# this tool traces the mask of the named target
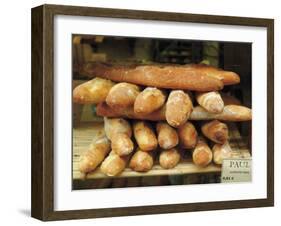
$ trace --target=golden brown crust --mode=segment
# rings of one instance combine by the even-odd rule
[[[224,103],[219,93],[215,91],[210,91],[212,92],[198,92],[196,95],[196,99],[199,105],[200,105],[209,112],[214,113],[220,113],[222,112],[224,107]]]
[[[115,66],[97,63],[89,63],[83,66],[83,72],[89,76],[89,77],[96,76],[109,79],[113,81],[120,82],[127,82],[135,84],[153,87],[173,89],[184,89],[198,91],[208,91],[219,90],[223,88],[222,75],[221,77],[222,72],[219,71],[220,77],[211,76],[207,73],[209,73],[205,66],[202,67],[198,65],[183,66],[175,65],[155,65],[133,66]],[[211,69],[213,75],[215,72],[215,70]]]
[[[128,137],[131,137],[132,135],[132,129],[130,123],[126,120],[122,118],[110,118],[104,117],[104,127],[105,133],[106,135],[109,140],[112,140],[113,135],[119,133],[124,133],[128,135]]]
[[[184,124],[188,119],[192,111],[193,107],[192,102],[188,94],[183,92],[182,90],[174,90],[170,92],[166,105],[166,110],[165,115],[166,119],[169,124],[170,125],[174,127],[178,127]]]
[[[129,154],[133,151],[134,147],[134,145],[132,141],[128,135],[129,134],[123,133],[114,133],[111,140],[111,147],[114,152],[120,156],[128,155]]]
[[[110,153],[105,159],[102,163],[100,168],[103,173],[108,176],[115,176],[119,174],[125,169],[129,156],[122,156],[122,157],[118,155],[113,151],[110,152]]]
[[[217,120],[213,120],[213,121],[206,123],[201,127],[201,130],[204,135],[205,136],[211,140],[216,143],[222,144],[226,142],[228,140],[229,136],[228,128],[226,124],[221,122]]]
[[[180,159],[180,154],[178,150],[179,149],[173,148],[172,149],[164,150],[161,151],[159,158],[159,162],[161,167],[165,169],[169,169],[173,168],[179,163]]]
[[[166,93],[160,89],[148,87],[144,89],[137,97],[134,104],[134,112],[138,114],[145,114],[143,115],[149,114],[157,110],[164,105],[166,98]]]
[[[194,164],[201,167],[206,167],[212,160],[212,152],[208,145],[207,144],[204,140],[200,138],[194,150],[193,149],[192,157]]]
[[[105,156],[109,153],[110,149],[110,144],[109,140],[105,137],[101,137],[93,141],[90,145],[87,151],[81,155],[79,163],[79,169],[81,173],[87,173],[92,171],[95,170],[98,165],[104,160]]]
[[[106,98],[106,103],[112,108],[125,108],[134,105],[135,100],[138,95],[139,95],[140,91],[140,87],[136,85],[128,83],[123,82],[115,85],[111,88]]]
[[[244,106],[234,105],[228,105],[224,107],[223,112],[216,114],[208,112],[203,108],[200,106],[195,106],[193,110],[190,117],[190,120],[209,120],[216,119],[224,121],[248,121],[252,119],[252,113],[251,109]]]
[[[223,161],[223,159],[230,158],[231,158],[231,153],[232,151],[230,146],[228,142],[227,142],[223,144],[215,144],[212,149],[213,153],[213,159],[214,163],[221,165]]]
[[[179,140],[178,136],[177,131],[166,123],[164,122],[158,122],[156,126],[156,128],[158,136],[157,135],[158,142],[160,147],[164,149],[170,149],[178,145]]]
[[[194,126],[191,122],[188,122],[186,123],[177,129],[180,142],[181,147],[185,149],[190,149],[195,147],[197,143],[198,135],[198,134]]]
[[[114,84],[116,84],[109,80],[100,78],[95,78],[91,80],[81,84],[78,86],[73,90],[73,101],[74,103],[83,104],[97,104],[101,102],[105,101],[106,98],[110,90],[114,85]]]
[[[138,149],[133,155],[130,161],[129,166],[132,170],[139,172],[146,172],[150,170],[153,166],[153,157],[151,152],[142,151],[141,149]]]
[[[133,124],[133,128],[134,136],[138,145],[141,150],[146,151],[151,151],[157,148],[158,143],[157,140],[156,136],[149,123],[148,123],[144,121],[138,121]]]

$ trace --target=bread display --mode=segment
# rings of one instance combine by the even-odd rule
[[[173,148],[172,149],[164,150],[162,150],[159,156],[159,162],[161,167],[165,169],[171,169],[173,168],[179,163],[180,159],[180,154],[178,150],[179,149]]]
[[[166,123],[164,122],[158,122],[156,126],[156,130],[158,135],[157,137],[159,146],[163,149],[170,149],[178,145],[179,141],[178,134],[176,130]]]
[[[146,173],[156,168],[167,171],[176,169],[180,170],[185,155],[190,157],[195,168],[205,170],[212,162],[221,166],[223,159],[231,157],[230,136],[229,122],[237,122],[250,121],[252,117],[251,109],[242,105],[240,100],[226,93],[235,93],[235,91],[227,89],[221,90],[226,85],[233,85],[240,82],[240,78],[236,73],[219,69],[211,66],[201,65],[169,65],[115,66],[99,63],[88,63],[83,70],[90,77],[97,77],[76,87],[73,91],[73,102],[81,104],[95,104],[95,113],[103,118],[105,136],[92,142],[88,149],[81,158],[79,164],[81,173],[88,173],[97,170],[102,174],[111,177],[118,176],[129,171],[137,174]],[[208,145],[212,145],[212,150]]]
[[[182,90],[175,90],[170,92],[166,105],[165,117],[167,121],[170,125],[174,127],[178,127],[184,124],[188,119],[192,111],[193,107],[192,102],[188,94],[183,92]]]
[[[151,152],[143,151],[140,149],[138,149],[134,154],[131,159],[129,165],[130,168],[135,171],[140,172],[146,172],[150,170],[153,166],[154,161],[153,160],[153,155]]]
[[[110,90],[114,85],[115,83],[109,80],[97,77],[76,87],[73,91],[73,101],[74,103],[83,104],[97,104],[101,102],[105,101],[106,98]]]
[[[216,143],[223,144],[227,141],[229,137],[229,133],[228,128],[226,124],[221,122],[217,120],[213,120],[213,121],[206,123],[201,127],[201,130],[205,137],[209,138],[211,140]]]
[[[180,146],[183,148],[188,149],[194,148],[197,143],[198,135],[198,134],[194,126],[191,122],[188,122],[181,126],[177,129],[180,142]]]
[[[166,98],[166,92],[165,92],[162,90],[155,88],[147,87],[136,97],[134,105],[134,112],[137,113],[145,115],[149,114],[157,110],[163,106],[165,102]]]

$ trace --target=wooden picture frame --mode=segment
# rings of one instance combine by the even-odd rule
[[[43,5],[32,9],[32,189],[31,216],[44,221],[55,220],[107,217],[134,215],[168,213],[194,211],[227,209],[274,206],[274,19],[249,18],[222,16],[217,16],[175,13],[113,9],[69,6],[51,5]],[[54,144],[53,135],[54,115],[54,54],[54,15],[88,16],[147,20],[162,21],[168,21],[211,24],[226,25],[233,25],[263,27],[267,28],[267,198],[263,199],[255,199],[232,201],[204,202],[198,203],[182,203],[167,205],[145,206],[114,208],[90,209],[81,209],[65,211],[54,211],[54,155],[53,148]]]

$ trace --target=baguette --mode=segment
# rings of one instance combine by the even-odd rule
[[[113,81],[120,82],[127,82],[140,85],[161,88],[174,89],[178,89],[198,91],[210,91],[219,90],[223,88],[224,77],[222,76],[223,72],[222,70],[215,70],[210,67],[211,72],[207,69],[209,66],[195,65],[185,66],[173,65],[175,66],[168,65],[164,65],[124,66],[114,66],[106,64],[96,63],[88,63],[83,66],[82,73],[88,75],[88,77],[99,76],[99,77],[109,79]],[[209,73],[219,73],[217,77],[214,75],[209,75]]]
[[[212,157],[212,152],[208,145],[207,144],[204,139],[200,138],[199,137],[198,142],[192,153],[192,157],[193,161],[194,164],[200,167],[205,167],[212,161],[213,155]]]
[[[201,130],[205,137],[209,138],[211,140],[216,143],[223,144],[227,141],[229,137],[229,133],[228,128],[226,124],[221,122],[217,120],[213,120],[213,121],[206,123],[201,127]]]
[[[178,135],[176,130],[166,123],[164,122],[158,122],[156,126],[156,130],[158,135],[157,139],[158,139],[159,146],[164,149],[170,149],[178,145],[179,140]]]
[[[196,95],[196,99],[199,105],[200,105],[209,112],[212,113],[220,113],[222,112],[224,107],[224,103],[219,93],[215,91],[211,91],[213,92],[205,92],[197,93]]]
[[[180,142],[180,146],[185,149],[190,149],[195,147],[197,143],[198,135],[198,134],[194,126],[191,122],[188,122],[181,126],[177,129]]]
[[[126,107],[134,105],[135,100],[138,95],[140,92],[140,87],[139,87],[136,85],[128,83],[122,82],[124,83],[119,83],[113,86],[110,90],[106,98],[106,102],[110,107],[115,108],[126,108]]]
[[[132,170],[139,172],[146,172],[150,170],[153,166],[153,156],[151,152],[142,151],[141,149],[138,149],[133,155],[130,161],[129,166]]]
[[[97,104],[101,102],[105,101],[106,98],[110,90],[114,85],[115,83],[109,80],[100,78],[95,78],[87,82],[83,83],[76,87],[73,91],[73,99],[74,103],[83,104]]]
[[[190,120],[209,120],[216,119],[224,121],[248,121],[252,119],[252,114],[251,109],[243,106],[235,105],[228,105],[224,107],[223,112],[216,114],[208,112],[203,108],[200,106],[196,106],[193,110],[190,117]]]
[[[136,113],[140,113],[146,115],[151,113],[157,110],[164,105],[166,98],[166,93],[156,88],[147,87],[137,96],[134,105],[134,112]]]
[[[178,127],[184,124],[188,119],[192,111],[193,106],[190,98],[187,94],[180,90],[175,90],[170,92],[166,105],[166,110],[165,115],[166,119],[169,124],[170,125],[174,127]]]
[[[112,141],[113,135],[119,133],[124,133],[128,135],[128,137],[131,137],[132,135],[132,129],[128,121],[122,118],[110,118],[104,117],[104,127],[105,133],[108,139]]]
[[[110,149],[110,143],[108,139],[104,136],[93,141],[90,145],[87,151],[81,155],[79,163],[79,171],[84,174],[88,173],[96,169],[97,166],[104,160],[105,156],[109,153]]]
[[[239,75],[234,72],[228,71],[223,70],[215,67],[203,64],[195,64],[191,65],[187,65],[187,67],[191,67],[195,69],[193,70],[199,70],[203,73],[204,73],[213,78],[216,78],[222,81],[224,85],[232,85],[240,83],[240,79]],[[212,89],[211,91],[213,91]]]
[[[190,115],[189,120],[209,120],[216,119],[224,121],[248,121],[252,119],[252,114],[251,109],[243,106],[237,105],[228,105],[224,107],[223,112],[218,114],[210,113],[200,106],[194,107]],[[166,107],[165,105],[158,110],[150,114],[146,115],[138,114],[134,113],[133,108],[121,109],[122,110],[113,109],[104,103],[97,104],[97,115],[101,116],[110,117],[123,117],[133,119],[145,120],[154,121],[162,121],[166,119],[165,116]]]
[[[124,170],[129,159],[129,156],[121,156],[117,155],[114,151],[111,151],[110,153],[105,159],[102,163],[100,168],[103,173],[108,176],[115,176],[119,174]]]
[[[138,145],[141,150],[146,151],[150,151],[156,149],[158,144],[156,136],[150,125],[146,122],[142,121],[138,121],[133,124],[133,128],[134,136]]]
[[[113,151],[120,156],[122,156],[130,154],[134,149],[134,144],[128,135],[129,134],[123,133],[115,133],[117,134],[113,134],[111,142],[111,147],[112,151]]]
[[[171,148],[173,149],[166,150],[162,150],[159,157],[159,162],[161,167],[165,169],[169,169],[173,168],[179,163],[180,159],[180,155],[179,151],[175,148]]]
[[[213,153],[213,161],[216,165],[217,164],[221,165],[223,161],[223,159],[230,158],[231,158],[231,154],[232,150],[228,142],[227,142],[223,144],[215,144],[212,149]]]

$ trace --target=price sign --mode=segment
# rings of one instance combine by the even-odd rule
[[[241,182],[249,182],[251,181],[252,167],[252,160],[250,159],[224,159],[223,161],[222,168],[221,181],[222,183]]]

